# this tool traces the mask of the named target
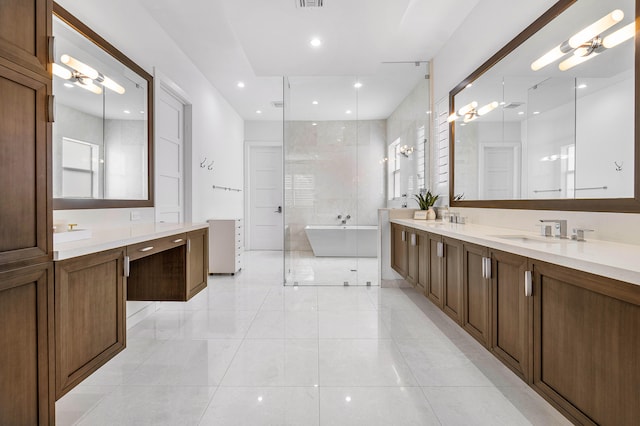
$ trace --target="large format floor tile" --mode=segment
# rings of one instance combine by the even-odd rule
[[[348,287],[282,287],[282,255],[277,252],[248,252],[244,270],[234,276],[209,276],[209,286],[187,303],[159,303],[159,309],[127,331],[127,348],[56,403],[58,425],[391,425],[567,425],[568,421],[424,296],[410,288]],[[323,258],[321,267],[330,268],[331,261]]]
[[[201,421],[200,425],[221,426],[299,425],[311,426],[317,425],[319,421],[318,387],[270,387],[266,388],[256,387],[221,387],[217,391]]]

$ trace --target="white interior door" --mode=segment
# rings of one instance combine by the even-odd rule
[[[155,173],[156,178],[155,185],[155,203],[156,221],[163,222],[175,223],[184,221],[184,104],[162,86],[158,92],[159,99],[156,105],[156,156]]]
[[[507,145],[499,145],[481,144],[480,169],[480,193],[482,199],[497,199],[504,200],[513,199],[519,196],[519,147],[511,144]]]
[[[250,146],[249,154],[249,250],[283,250],[283,207],[282,148],[278,146]]]

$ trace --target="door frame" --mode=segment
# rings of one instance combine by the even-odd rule
[[[183,104],[183,189],[183,222],[191,222],[193,217],[192,202],[193,198],[192,161],[193,154],[192,135],[192,102],[190,97],[185,91],[158,68],[154,66],[154,101],[156,104],[161,101],[159,94],[162,89],[167,92]],[[156,116],[158,109],[158,105],[154,105],[154,149],[157,143],[158,128],[159,124]],[[157,180],[157,176],[154,172],[153,180]],[[155,190],[158,191],[158,185],[155,185]],[[154,204],[154,218],[156,213]]]
[[[284,150],[283,142],[278,141],[245,141],[244,148],[244,210],[245,224],[244,236],[247,250],[252,250],[251,235],[251,196],[250,198],[251,189],[250,185],[251,179],[251,154],[253,148],[264,147],[278,147]],[[283,208],[282,217],[282,225],[284,231],[284,218],[285,214],[284,197],[284,185],[281,197],[281,204]],[[282,176],[284,180],[284,162],[282,156],[281,161],[281,166]],[[284,248],[284,232],[283,234],[283,250]]]
[[[488,148],[511,148],[513,155],[514,172],[513,191],[515,199],[519,199],[521,192],[521,142],[483,142],[479,143],[478,158],[478,169],[479,173],[478,186],[478,196],[481,197],[483,193],[485,185],[484,172],[483,174],[485,163],[485,153]]]

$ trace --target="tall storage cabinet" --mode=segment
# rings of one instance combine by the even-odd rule
[[[0,3],[0,308],[0,418],[0,424],[45,425],[54,423],[53,354],[53,272],[51,260],[52,238],[50,230],[52,225],[50,181],[51,130],[50,115],[51,76],[48,69],[48,37],[51,33],[51,2],[47,0],[5,0]]]

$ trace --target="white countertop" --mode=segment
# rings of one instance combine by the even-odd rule
[[[141,223],[139,224],[134,224],[128,227],[97,229],[92,229],[92,237],[90,238],[76,241],[54,244],[53,253],[53,257],[54,261],[58,261],[102,251],[125,246],[159,238],[170,236],[176,234],[210,227],[207,223]]]
[[[536,234],[509,229],[471,224],[460,224],[446,223],[439,221],[430,221],[407,219],[391,219],[391,222],[413,228],[504,251],[539,260],[631,283],[640,286],[640,245],[634,245],[587,239],[586,243],[572,240],[560,240],[556,238],[540,236]],[[521,235],[530,237],[538,241],[522,242],[499,238],[495,235]]]

